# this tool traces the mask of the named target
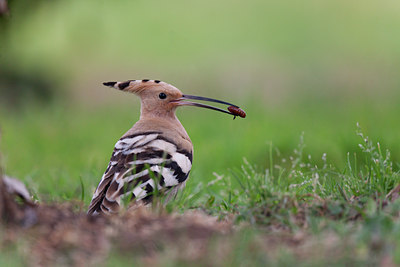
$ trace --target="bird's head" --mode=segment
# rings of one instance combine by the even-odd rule
[[[131,80],[123,82],[105,82],[102,84],[124,91],[133,93],[139,96],[141,100],[141,116],[148,117],[168,117],[170,116],[175,117],[175,111],[178,106],[194,106],[206,108],[226,113],[235,116],[245,117],[247,115],[238,106],[222,101],[214,99],[190,95],[185,95],[177,88],[167,83],[157,80],[146,80]],[[188,100],[199,100],[213,102],[230,106],[227,111],[219,108],[199,103],[186,101]]]

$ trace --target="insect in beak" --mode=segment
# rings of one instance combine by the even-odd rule
[[[197,96],[189,95],[184,95],[180,98],[172,101],[173,102],[178,103],[178,106],[193,106],[205,108],[229,114],[234,116],[234,120],[237,116],[244,118],[246,117],[246,113],[236,105],[223,101],[210,98]],[[185,101],[188,100],[197,100],[204,101],[213,102],[221,104],[228,105],[228,106],[227,110],[204,104],[193,102]]]

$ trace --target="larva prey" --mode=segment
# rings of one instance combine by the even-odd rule
[[[246,115],[245,111],[239,108],[239,107],[234,106],[230,106],[227,108],[230,113],[234,115],[234,119],[237,116],[244,118],[246,117]]]

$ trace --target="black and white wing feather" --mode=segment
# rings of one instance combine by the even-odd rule
[[[192,164],[192,155],[191,151],[181,150],[170,140],[162,136],[161,132],[147,132],[126,136],[120,139],[116,144],[108,166],[94,194],[91,203],[89,207],[88,214],[105,213],[113,213],[118,211],[121,204],[121,199],[128,197],[132,200],[142,200],[146,202],[150,202],[153,193],[156,189],[161,192],[170,190],[184,185],[190,171]]]

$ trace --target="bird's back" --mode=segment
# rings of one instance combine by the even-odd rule
[[[151,201],[155,192],[161,192],[167,194],[173,194],[186,183],[192,164],[192,144],[186,132],[178,120],[175,127],[171,127],[170,123],[150,119],[145,121],[140,121],[133,126],[115,145],[109,164],[95,192],[88,210],[88,214],[105,213],[114,213],[118,211],[124,199],[136,201],[141,200],[147,203]]]

